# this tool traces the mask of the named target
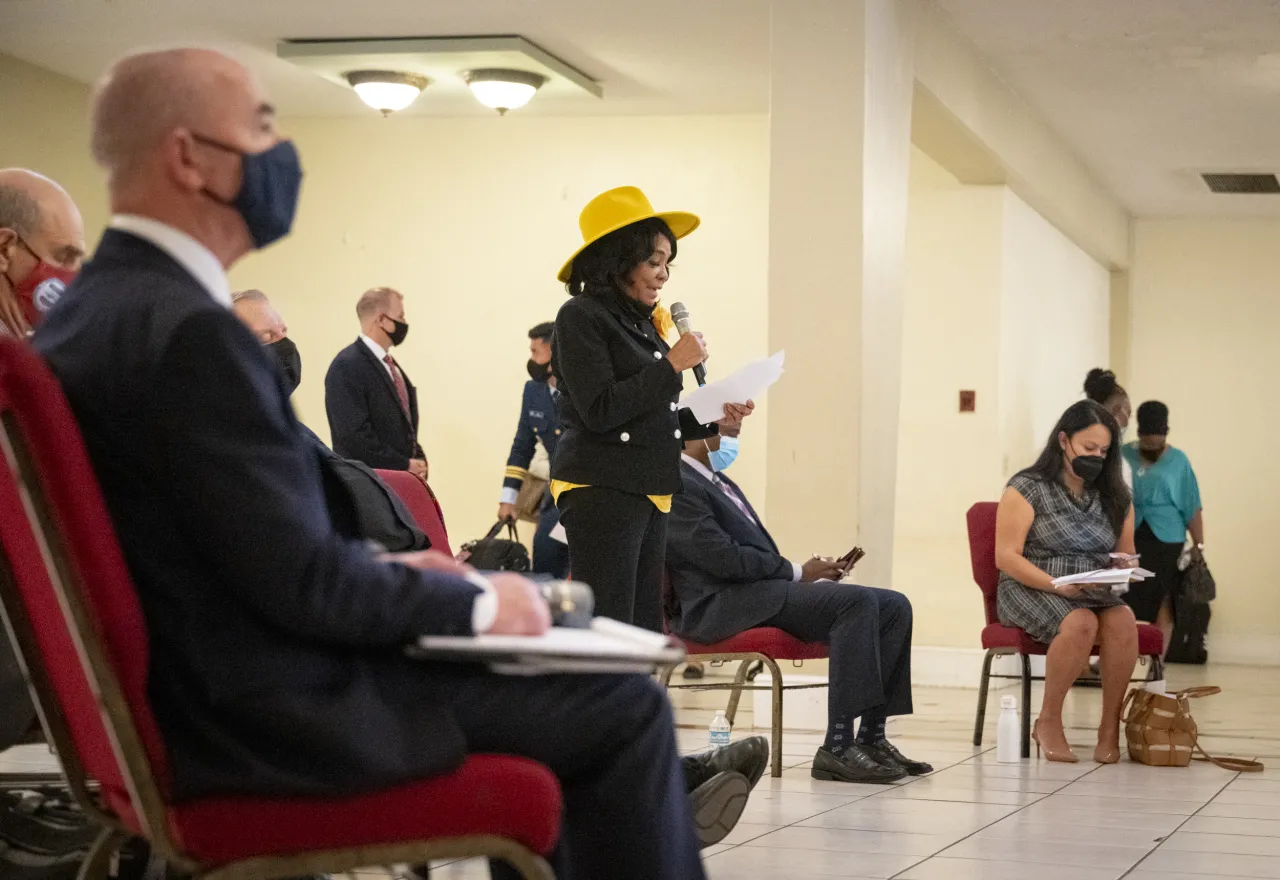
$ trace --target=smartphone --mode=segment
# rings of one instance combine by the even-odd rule
[[[850,572],[859,560],[863,558],[866,554],[860,547],[855,547],[837,560],[845,573]]]

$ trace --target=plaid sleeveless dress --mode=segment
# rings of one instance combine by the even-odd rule
[[[1059,480],[1045,481],[1034,475],[1020,473],[1007,484],[1024,497],[1033,508],[1034,518],[1024,545],[1023,554],[1027,560],[1055,578],[1110,566],[1109,554],[1114,551],[1117,537],[1096,490],[1086,489],[1084,496],[1077,500]],[[1048,643],[1057,635],[1062,619],[1077,608],[1101,609],[1124,604],[1123,599],[1112,594],[1109,589],[1088,590],[1072,598],[1028,587],[1002,572],[998,586],[997,607],[1000,622],[1024,629],[1036,641]]]

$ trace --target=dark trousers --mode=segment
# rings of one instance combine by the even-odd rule
[[[1155,577],[1129,585],[1129,590],[1123,597],[1133,610],[1136,620],[1154,624],[1160,607],[1166,598],[1175,598],[1181,575],[1178,569],[1178,561],[1183,549],[1183,542],[1171,543],[1162,542],[1145,521],[1135,532],[1135,550],[1141,556],[1140,565],[1154,573]]]
[[[565,799],[561,841],[552,860],[558,880],[702,880],[704,876],[674,734],[672,710],[664,691],[644,675],[557,675],[529,678],[494,675],[463,665],[405,663],[405,678],[396,682],[396,697],[405,701],[447,700],[467,741],[468,752],[510,754],[531,758],[549,767],[560,781]],[[494,878],[514,876],[504,864],[495,868]]]
[[[533,539],[533,548],[532,571],[537,574],[544,574],[556,579],[564,579],[569,571],[569,552],[566,544],[556,540],[549,535],[559,521],[559,513],[548,491],[545,497],[539,515],[537,527]]]
[[[887,716],[910,714],[913,710],[911,689],[910,658],[913,620],[911,604],[907,596],[892,590],[834,583],[807,583],[788,585],[784,606],[775,616],[760,625],[779,628],[800,639],[829,644],[829,719],[852,719],[870,710],[879,709]]]
[[[595,593],[595,614],[659,632],[662,624],[661,595],[666,543],[667,515],[660,512],[648,497],[599,487],[583,487],[561,494],[559,501],[561,519],[569,539],[570,568],[574,579],[592,586]]]

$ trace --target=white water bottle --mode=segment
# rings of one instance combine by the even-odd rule
[[[717,710],[716,715],[709,727],[709,746],[714,749],[730,745],[732,728],[725,715],[724,710]]]
[[[1001,699],[1001,710],[997,726],[997,739],[996,760],[1000,763],[1017,763],[1020,759],[1020,741],[1021,731],[1016,698],[1012,695],[1003,695]]]

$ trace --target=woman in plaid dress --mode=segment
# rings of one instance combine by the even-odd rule
[[[1119,760],[1119,724],[1121,704],[1138,657],[1137,626],[1131,609],[1107,587],[1053,586],[1056,578],[1111,566],[1110,553],[1134,554],[1134,520],[1131,495],[1121,476],[1119,428],[1113,416],[1099,404],[1086,399],[1066,410],[1036,464],[1014,476],[1000,501],[997,517],[996,562],[1002,573],[997,594],[1000,622],[1024,629],[1031,637],[1048,645],[1043,702],[1032,736],[1050,761],[1077,762],[1063,730],[1062,711],[1065,696],[1095,644],[1100,645],[1103,708],[1094,758],[1102,764]],[[1118,563],[1137,565],[1135,559]]]

